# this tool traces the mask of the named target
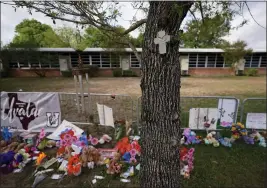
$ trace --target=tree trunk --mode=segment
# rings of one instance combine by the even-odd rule
[[[179,139],[180,123],[179,103],[180,95],[180,74],[179,51],[179,29],[182,21],[193,3],[194,2],[166,2],[150,2],[150,9],[148,14],[148,18],[144,35],[144,39],[142,55],[142,77],[141,81],[142,97],[142,111],[141,146],[142,150],[141,161],[140,184],[142,188],[162,188],[160,187],[176,188],[180,186],[180,171],[178,145],[171,144],[173,139]],[[160,54],[158,45],[153,44],[159,30],[164,30],[166,34],[171,36],[170,42],[167,43],[167,47],[166,54]]]

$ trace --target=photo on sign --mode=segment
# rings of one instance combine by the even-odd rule
[[[189,112],[189,128],[192,129],[216,129],[217,121],[218,118],[217,117],[218,109],[216,108],[191,108]]]

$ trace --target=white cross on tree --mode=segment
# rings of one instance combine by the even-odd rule
[[[170,35],[166,35],[165,33],[166,32],[162,30],[157,33],[157,38],[154,39],[154,43],[159,45],[159,53],[161,54],[165,54],[166,52],[166,43],[170,41]]]

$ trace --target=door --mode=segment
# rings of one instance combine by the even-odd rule
[[[121,59],[122,70],[124,71],[125,70],[129,70],[130,67],[130,63],[129,56],[122,56]]]

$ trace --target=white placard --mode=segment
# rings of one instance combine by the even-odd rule
[[[73,130],[75,136],[79,137],[84,131],[78,127],[71,123],[66,120],[64,120],[61,124],[51,135],[47,136],[48,139],[56,140],[60,140],[60,134],[67,129],[69,129]]]
[[[232,99],[219,99],[218,106],[218,119],[220,119],[220,126],[223,127],[231,127],[234,121],[235,109],[236,105],[236,100]]]
[[[1,127],[7,126],[12,129],[16,129],[20,131],[35,131],[37,132],[41,130],[41,128],[45,128],[45,132],[52,132],[60,125],[61,121],[61,113],[59,97],[58,93],[48,92],[1,92]]]
[[[217,121],[217,115],[218,109],[216,108],[191,108],[189,112],[189,128],[192,129],[206,129],[204,125],[205,123],[206,122],[210,123],[210,127],[207,129],[216,129]],[[206,121],[205,120],[206,118]]]
[[[266,129],[266,113],[247,113],[246,126],[246,128],[257,129]]]
[[[112,108],[106,107],[108,106],[102,105],[97,103],[97,107],[99,118],[100,125],[103,125],[115,127],[114,126],[113,112]]]

